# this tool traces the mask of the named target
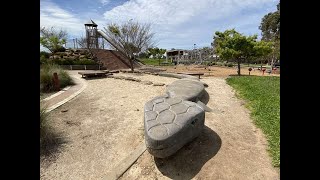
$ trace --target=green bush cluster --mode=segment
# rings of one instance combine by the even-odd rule
[[[64,65],[97,65],[99,64],[95,61],[90,59],[86,59],[78,60],[69,58],[67,59],[49,59],[42,57],[40,57],[40,64],[47,64],[45,63],[49,64]]]
[[[44,92],[49,92],[54,91],[54,88],[53,73],[57,72],[58,76],[60,83],[60,87],[63,88],[69,85],[73,85],[74,83],[72,79],[66,71],[64,70],[59,66],[55,64],[43,64],[40,70],[40,84],[42,88],[41,91]]]

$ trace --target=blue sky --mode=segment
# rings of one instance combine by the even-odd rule
[[[84,23],[91,19],[98,24],[98,28],[102,29],[108,24],[112,22],[119,23],[132,19],[139,22],[146,23],[151,23],[153,32],[155,32],[155,39],[158,47],[166,49],[176,48],[189,49],[193,48],[193,43],[198,47],[210,46],[215,31],[223,31],[227,29],[234,28],[239,32],[248,35],[258,34],[260,38],[261,32],[258,28],[263,16],[270,12],[276,11],[276,6],[279,0],[40,0],[40,26],[49,27],[53,26],[67,30],[69,34],[70,39],[79,37],[84,35]]]

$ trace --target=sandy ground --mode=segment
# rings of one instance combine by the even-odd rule
[[[173,66],[162,66],[161,68],[165,69],[169,72],[199,72],[204,73],[204,76],[215,77],[226,77],[230,75],[237,75],[237,67],[213,66],[207,66],[207,67],[196,65],[185,65],[179,64],[181,65]],[[250,75],[261,76],[262,76],[262,72],[262,71],[255,69],[250,72]],[[241,75],[249,75],[248,67],[242,67],[240,73],[241,71]],[[270,75],[265,71],[264,75],[263,76],[280,76],[280,74],[276,73],[275,74],[271,73]]]
[[[163,94],[166,86],[158,86],[146,85],[136,82],[108,78],[88,80],[88,86],[81,94],[69,102],[54,110],[50,114],[52,125],[66,141],[52,157],[41,159],[40,164],[40,173],[41,179],[105,179],[107,172],[116,166],[118,162],[128,156],[140,143],[144,142],[143,131],[143,109],[144,103],[157,95]],[[201,136],[178,151],[174,156],[164,159],[155,159],[146,151],[138,160],[120,179],[273,179],[279,179],[279,174],[276,169],[272,167],[271,160],[266,151],[267,146],[266,141],[261,131],[254,126],[245,107],[243,102],[235,98],[234,92],[225,82],[223,78],[205,77],[201,80],[210,85],[207,89],[210,99],[207,105],[212,108],[213,112],[206,112],[205,128]],[[177,79],[150,75],[126,74],[121,73],[117,75],[133,76],[138,79],[161,83],[169,84]]]
[[[58,131],[67,142],[62,145],[60,152],[55,154],[56,158],[51,158],[50,162],[45,160],[41,162],[40,174],[42,179],[100,179],[106,176],[107,171],[111,169],[122,159],[129,155],[143,140],[143,107],[145,102],[157,95],[161,95],[165,90],[165,86],[152,86],[130,81],[108,78],[100,79],[88,80],[88,86],[82,93],[75,98],[51,112],[50,116],[53,127]],[[149,80],[153,82],[169,84],[175,79],[148,75],[142,76],[134,76],[142,80]],[[61,112],[67,110],[67,112]]]

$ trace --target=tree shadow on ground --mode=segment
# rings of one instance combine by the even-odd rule
[[[165,176],[172,179],[181,179],[183,180],[188,179],[192,179],[201,169],[205,163],[216,155],[220,148],[222,143],[220,138],[218,134],[211,129],[209,127],[205,126],[200,136],[195,139],[191,142],[187,144],[183,147],[177,152],[173,155],[169,157],[163,159],[154,157],[155,162],[156,166],[161,173]]]

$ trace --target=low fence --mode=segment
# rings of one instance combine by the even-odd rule
[[[100,65],[60,65],[63,69],[70,70],[106,70],[106,68]]]

